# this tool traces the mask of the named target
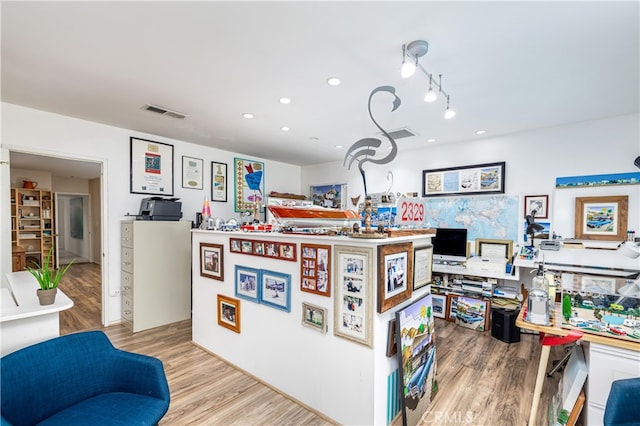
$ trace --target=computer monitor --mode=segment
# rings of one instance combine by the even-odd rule
[[[433,259],[434,263],[443,264],[455,264],[465,262],[467,258],[467,229],[463,228],[436,228],[436,235],[431,239],[433,246]]]

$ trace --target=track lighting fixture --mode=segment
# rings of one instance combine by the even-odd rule
[[[425,76],[429,78],[429,87],[424,99],[425,102],[432,102],[436,101],[438,97],[436,91],[433,86],[437,87],[437,92],[445,96],[447,103],[444,115],[444,119],[451,119],[457,114],[450,106],[450,95],[444,91],[442,87],[442,74],[438,75],[438,81],[434,81],[434,76],[430,73],[419,63],[419,58],[427,54],[429,46],[427,41],[421,40],[415,40],[407,44],[402,45],[403,56],[401,70],[401,77],[406,78],[411,77],[419,68]]]

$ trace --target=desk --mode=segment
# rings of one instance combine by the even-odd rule
[[[640,358],[640,343],[612,338],[594,334],[585,333],[580,341],[593,343],[595,348],[611,348],[621,354],[631,352],[631,363],[635,362],[634,358]],[[541,332],[550,335],[565,336],[569,334],[570,330],[561,328],[561,324],[556,319],[561,317],[561,304],[556,304],[555,310],[551,320],[552,324],[549,326],[542,326],[529,323],[523,320],[523,315],[526,309],[522,309],[516,321],[517,326],[524,329]],[[543,382],[546,372],[550,351],[550,346],[542,345],[541,352],[529,421],[530,426],[535,425],[535,417],[537,412],[540,399]],[[608,385],[603,380],[609,380],[609,385],[613,379],[624,378],[613,372],[596,384],[594,380],[590,380],[590,390],[592,385],[601,389]],[[594,356],[587,356],[589,367],[589,377],[594,376],[593,372],[597,369],[600,374],[602,369],[600,363],[596,363]],[[606,395],[600,397],[597,403],[596,411],[590,410],[595,415],[598,409],[604,410],[603,402],[606,403],[606,398],[610,389],[606,388]],[[602,418],[598,419],[588,419],[588,424],[602,424]],[[587,400],[593,397],[593,392],[588,392],[587,396]],[[628,376],[633,376],[634,370]],[[637,371],[637,375],[640,376],[640,371]],[[604,362],[610,363],[611,359]]]
[[[27,346],[59,336],[59,312],[73,307],[73,301],[59,289],[54,304],[42,306],[39,303],[36,291],[39,287],[35,278],[27,271],[8,273],[7,278],[9,286],[0,288],[0,295],[1,307],[0,311],[1,351],[2,356]]]

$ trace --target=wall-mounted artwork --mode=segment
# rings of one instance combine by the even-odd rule
[[[622,173],[598,175],[577,176],[569,177],[560,177],[556,178],[556,188],[562,188],[590,187],[599,186],[628,185],[635,185],[640,184],[640,172],[631,172],[629,173]]]
[[[224,264],[223,260],[224,248],[222,244],[213,244],[200,242],[200,274],[201,276],[218,280],[224,281]]]
[[[217,321],[219,325],[240,334],[241,329],[240,326],[240,300],[232,298],[219,294],[217,296]]]
[[[301,244],[300,279],[301,281],[300,290],[306,292],[313,293],[328,297],[331,295],[331,246],[327,245],[306,244],[302,243]]]
[[[261,271],[258,269],[247,267],[239,265],[235,265],[235,296],[241,298],[258,303],[260,302],[260,289]]]
[[[203,160],[196,158],[186,156],[182,156],[182,187],[192,189],[203,189]]]
[[[623,241],[627,238],[628,222],[628,196],[577,197],[575,209],[575,238],[580,239],[593,240]]]
[[[226,202],[227,200],[227,163],[211,162],[211,201],[222,202]]]
[[[499,162],[497,163],[491,163],[458,167],[443,168],[423,171],[422,193],[423,197],[455,195],[486,194],[505,193],[505,162]]]
[[[535,218],[539,218],[543,219],[549,217],[548,203],[549,205],[548,195],[525,195],[524,198],[524,209],[525,215],[533,215],[533,212],[535,212]]]
[[[314,305],[304,302],[302,302],[302,324],[307,327],[311,328],[324,334],[327,330],[327,309],[325,308]]]
[[[234,199],[234,210],[237,212],[252,211],[258,203],[262,209],[265,199],[264,163],[258,161],[239,158],[234,158],[234,186],[235,190]]]
[[[329,185],[313,185],[310,187],[311,199],[314,205],[330,208],[341,209],[348,209],[346,201],[346,184],[331,184]]]
[[[260,276],[260,287],[259,291],[260,303],[288,312],[290,312],[291,290],[291,275],[267,270],[262,270]]]
[[[411,297],[413,286],[413,247],[412,243],[398,243],[394,244],[383,245],[378,247],[378,312],[382,313]]]
[[[174,171],[173,158],[173,145],[142,139],[130,137],[130,192],[134,193],[156,195],[173,195],[173,175]]]

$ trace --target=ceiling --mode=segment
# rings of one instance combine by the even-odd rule
[[[372,113],[385,130],[408,128],[417,136],[397,140],[400,152],[434,144],[473,140],[540,128],[639,112],[640,70],[639,2],[337,2],[16,2],[2,1],[2,101],[243,154],[299,165],[317,164],[342,159],[351,144],[365,137],[381,137],[367,114],[368,94],[379,85],[393,85],[403,104],[392,113],[392,98],[383,92],[372,99]],[[429,105],[422,100],[429,82],[420,72],[406,80],[399,76],[403,44],[418,39],[429,41],[429,52],[419,61],[429,72],[443,75],[442,84],[458,116],[448,121],[442,118],[446,103],[441,99]],[[146,103],[189,114],[182,120],[143,110]],[[339,86],[329,86],[325,81],[335,75],[343,81]],[[279,104],[280,97],[291,98],[291,104]],[[248,112],[256,117],[250,120],[241,116]],[[474,134],[481,129],[488,131],[484,136]]]

